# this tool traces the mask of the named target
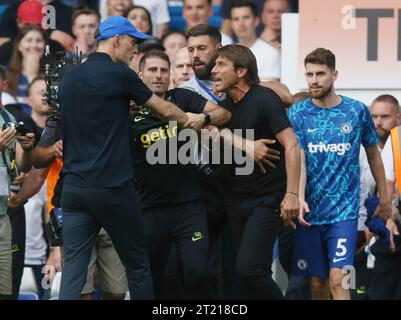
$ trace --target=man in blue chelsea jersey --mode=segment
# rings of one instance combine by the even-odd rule
[[[348,273],[345,267],[353,265],[357,232],[357,223],[359,208],[360,180],[359,158],[360,144],[364,147],[368,156],[369,164],[377,185],[380,201],[376,215],[385,220],[392,214],[388,200],[383,165],[377,146],[379,141],[372,118],[367,107],[359,101],[335,94],[333,85],[338,75],[335,65],[335,56],[331,51],[321,48],[310,53],[305,59],[306,78],[312,98],[301,101],[290,109],[289,116],[301,148],[302,165],[299,195],[300,203],[299,225],[297,225],[293,264],[293,271],[295,275],[311,276],[312,299],[330,299],[330,292],[334,299],[350,299],[350,295],[345,277]],[[328,277],[330,290],[327,285]]]

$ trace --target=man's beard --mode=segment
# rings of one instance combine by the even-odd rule
[[[194,72],[197,78],[201,80],[211,80],[212,76],[211,72],[215,64],[216,58],[217,60],[217,55],[214,55],[208,63],[205,63],[205,67],[201,70],[195,70],[197,69],[193,67]]]
[[[313,92],[310,88],[309,90],[310,94],[311,94],[312,98],[317,99],[323,99],[329,95],[332,90],[333,86],[332,84],[330,87],[318,94],[314,93]]]
[[[382,141],[383,145],[387,140],[390,134],[390,131],[381,130],[383,131],[381,133],[377,132],[378,136],[380,140],[381,143]]]

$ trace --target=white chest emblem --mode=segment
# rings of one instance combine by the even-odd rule
[[[340,131],[343,133],[347,134],[351,132],[352,131],[352,127],[350,123],[343,123],[340,128]]]

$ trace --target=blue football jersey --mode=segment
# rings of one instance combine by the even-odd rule
[[[342,101],[339,105],[329,108],[322,108],[315,105],[311,99],[304,100],[293,106],[289,111],[289,117],[300,146],[305,152],[307,177],[306,192],[306,200],[311,211],[304,219],[309,222],[316,225],[329,224],[346,220],[357,219],[359,211],[360,181],[359,155],[361,143],[365,148],[375,145],[379,142],[374,123],[367,107],[361,102],[342,96]]]

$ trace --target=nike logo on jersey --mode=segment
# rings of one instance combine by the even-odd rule
[[[347,259],[345,258],[335,258],[337,257],[333,258],[333,263],[337,263],[338,262]]]
[[[194,242],[199,240],[203,238],[203,236],[201,232],[195,232],[193,236],[192,237],[192,241]]]
[[[310,129],[309,127],[307,130],[307,133],[312,133],[319,130],[318,128]]]

